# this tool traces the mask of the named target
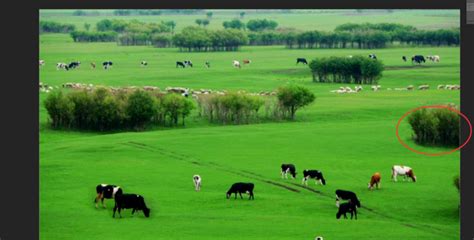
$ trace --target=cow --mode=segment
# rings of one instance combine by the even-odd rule
[[[321,236],[317,236],[317,238],[316,236],[314,240],[323,240],[323,237]]]
[[[200,175],[194,175],[193,178],[193,182],[195,187],[195,191],[200,191],[201,185],[201,179]]]
[[[446,89],[446,86],[444,85],[438,85],[437,88],[438,90],[442,89]]]
[[[253,188],[254,190],[254,185],[253,183],[249,183],[237,182],[239,183],[234,183],[231,187],[227,192],[226,195],[226,197],[228,200],[233,192],[235,195],[235,200],[237,198],[237,194],[238,192],[240,196],[243,200],[242,193],[249,193],[249,200],[254,199]]]
[[[251,60],[247,59],[245,59],[242,61],[244,65],[246,64],[250,64],[251,62]]]
[[[191,67],[193,67],[193,65],[191,61],[189,60],[185,60],[184,63],[184,65]]]
[[[90,64],[92,69],[95,69],[96,68],[96,64],[97,63],[93,62]]]
[[[282,164],[281,167],[281,172],[282,178],[286,178],[287,180],[287,174],[290,173],[293,179],[296,178],[296,170],[295,165],[291,164]]]
[[[206,68],[210,68],[210,63],[211,62],[207,61],[205,63]]]
[[[424,57],[425,56],[419,55],[414,55],[414,57],[413,55],[411,59],[412,63],[414,63],[421,64],[422,62],[425,63],[426,61]]]
[[[407,60],[406,56],[402,56],[402,59],[405,63]]]
[[[105,184],[100,184],[96,186],[96,191],[97,195],[95,199],[94,200],[96,209],[98,206],[99,199],[102,203],[103,208],[107,208],[104,202],[104,199],[113,199],[118,195],[122,194],[123,192],[120,186]]]
[[[396,182],[397,180],[397,176],[399,175],[404,177],[403,180],[405,181],[407,178],[408,177],[412,179],[414,183],[415,181],[416,183],[416,176],[415,176],[413,171],[411,167],[400,165],[395,165],[393,166],[392,167],[392,180]]]
[[[419,87],[418,85],[418,90],[428,90],[429,89],[429,85],[420,85]]]
[[[307,169],[303,171],[303,176],[304,176],[301,182],[307,186],[308,185],[307,182],[309,178],[314,179],[315,179],[315,184],[317,185],[319,180],[319,182],[323,185],[326,185],[326,182],[321,171],[317,170],[307,170]]]
[[[112,68],[113,63],[110,61],[104,61],[106,62],[102,62],[104,63],[102,64],[105,70],[106,68],[106,70],[109,69],[111,66]]]
[[[302,63],[306,65],[308,64],[307,60],[304,58],[297,58],[296,64]]]
[[[40,67],[45,65],[45,61],[43,60],[39,60],[39,65]]]
[[[143,67],[148,65],[149,64],[145,61],[141,61],[140,65]]]
[[[57,70],[61,69],[68,70],[69,68],[68,69],[68,64],[64,63],[57,63],[56,68]]]
[[[336,219],[340,219],[341,216],[344,216],[344,219],[347,219],[346,213],[348,213],[348,211],[351,215],[351,219],[352,221],[354,215],[356,220],[357,220],[357,208],[355,204],[351,201],[348,201],[350,202],[340,204],[338,211],[336,215]]]
[[[375,186],[378,190],[380,187],[381,174],[378,172],[377,172],[373,174],[368,185],[368,189],[372,190]]]
[[[233,60],[233,66],[236,67],[241,68],[241,65],[239,61],[235,60]]]
[[[358,92],[362,91],[363,89],[361,85],[357,86],[355,86],[355,91]]]
[[[379,85],[372,85],[371,88],[373,91],[377,91],[382,87]]]
[[[406,90],[414,90],[414,86],[412,85],[408,85],[410,86],[407,86]]]
[[[120,194],[115,197],[115,205],[113,211],[113,218],[115,218],[115,214],[117,209],[121,219],[121,210],[124,209],[133,209],[132,211],[132,215],[137,211],[142,210],[145,216],[145,217],[149,218],[151,209],[148,208],[145,203],[144,200],[143,196],[136,194]]]
[[[355,206],[360,208],[361,206],[360,201],[357,197],[355,193],[350,191],[338,189],[338,190],[335,191],[336,195],[336,206],[338,207],[340,206],[339,201],[340,199],[344,200],[348,200],[354,204],[355,204]]]
[[[186,66],[183,62],[179,61],[177,61],[176,64],[176,68],[180,67],[185,68]]]
[[[377,59],[376,55],[372,53],[373,54],[369,54],[369,58],[376,60]]]
[[[440,57],[438,55],[434,55],[433,57],[432,55],[430,60],[433,62],[439,62],[440,61]]]
[[[79,67],[80,66],[80,62],[72,62],[68,65],[68,69],[74,69]]]

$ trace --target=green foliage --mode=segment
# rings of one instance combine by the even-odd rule
[[[128,120],[136,126],[139,127],[143,127],[147,123],[151,122],[152,119],[155,115],[157,110],[155,104],[154,100],[150,94],[144,91],[138,90],[131,94],[128,98],[126,109],[126,112],[128,116]]]
[[[242,45],[246,44],[248,41],[246,34],[238,30],[233,29],[219,30],[210,30],[202,28],[196,27],[185,27],[181,32],[174,35],[172,40],[174,45],[182,50],[193,51],[236,51]]]
[[[42,33],[69,33],[75,30],[75,25],[71,24],[61,24],[56,22],[48,21],[40,21],[39,28],[39,32]]]
[[[458,175],[454,177],[454,183],[455,187],[459,190],[457,191],[460,191],[460,176]]]
[[[69,100],[61,91],[54,91],[48,95],[48,98],[44,100],[44,105],[50,117],[51,125],[54,128],[58,128],[62,127],[67,128],[71,126],[73,120],[74,112],[74,103]]]
[[[75,42],[112,42],[116,41],[117,37],[117,33],[112,31],[104,32],[81,31],[75,31],[70,33],[70,35],[74,41]]]
[[[180,117],[182,117],[182,122],[183,126],[185,125],[184,118],[189,115],[194,107],[192,101],[178,94],[166,94],[162,100],[162,105],[164,112],[165,116],[167,116],[170,120],[170,125],[178,125],[179,116]]]
[[[234,19],[230,21],[224,21],[223,23],[223,27],[226,29],[245,29],[245,23],[244,23],[238,19]]]
[[[310,90],[304,87],[296,85],[288,85],[279,88],[277,92],[277,97],[284,116],[293,120],[295,119],[296,111],[303,107],[308,105],[315,101],[316,97]]]
[[[255,31],[274,30],[278,25],[278,23],[272,20],[262,19],[252,19],[251,21],[250,19],[246,25],[246,27],[251,31]]]
[[[412,113],[408,118],[408,121],[413,131],[413,138],[416,143],[423,145],[447,146],[448,147],[459,146],[460,142],[460,117],[458,114],[447,109],[422,109]]]

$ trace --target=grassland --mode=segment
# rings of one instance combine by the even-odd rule
[[[192,114],[186,128],[107,134],[50,130],[47,125],[47,112],[40,104],[40,239],[313,239],[318,234],[330,239],[459,239],[459,194],[453,184],[453,177],[459,173],[460,152],[437,157],[430,157],[412,153],[399,144],[395,135],[395,126],[399,118],[410,109],[423,105],[451,103],[459,104],[460,92],[431,89],[426,91],[390,91],[386,89],[411,85],[429,84],[432,88],[438,84],[460,84],[460,49],[452,47],[432,48],[418,47],[369,50],[290,50],[280,46],[262,47],[244,47],[240,52],[196,53],[179,52],[175,49],[160,49],[149,47],[119,47],[112,43],[79,44],[71,42],[67,35],[52,34],[40,36],[40,56],[47,64],[39,69],[39,81],[55,86],[68,82],[76,82],[115,86],[176,86],[225,90],[269,91],[289,82],[307,86],[317,97],[316,102],[297,113],[297,121],[234,126],[209,125]],[[341,85],[312,83],[308,67],[294,65],[297,57],[311,58],[326,56],[366,55],[373,52],[388,67],[379,83],[383,90],[373,93],[367,85],[359,94],[341,95],[328,92]],[[141,214],[131,217],[130,211],[125,212],[122,219],[112,219],[112,201],[107,202],[107,209],[95,209],[92,202],[95,195],[94,188],[99,183],[119,184],[126,192],[142,194],[152,211],[149,220]],[[357,221],[337,220],[334,192],[338,188],[352,190],[358,194],[362,204]],[[255,182],[255,200],[225,199],[225,193],[230,185],[238,180]],[[418,182],[390,182],[390,167],[396,163],[413,167]],[[327,180],[327,186],[316,186],[311,181],[308,189],[301,187],[301,173],[304,168],[322,170]],[[401,55],[436,54],[441,56],[441,62],[415,67],[401,60]],[[279,174],[279,165],[284,162],[295,163],[298,174],[296,180],[282,180]],[[382,173],[382,189],[374,191],[367,190],[368,179],[376,170]],[[81,60],[82,68],[68,72],[55,70],[55,63]],[[88,68],[89,61],[100,62],[111,59],[115,66],[109,71]],[[252,64],[239,70],[232,67],[232,59],[252,58]],[[198,172],[203,178],[202,192],[194,192],[191,177]],[[192,59],[195,68],[175,69],[175,60]],[[413,146],[409,129],[404,121],[400,132],[404,140]],[[430,153],[447,149],[415,147]],[[148,68],[139,67],[140,60],[148,60]],[[206,60],[211,62],[210,70],[203,67]],[[41,104],[47,93],[40,93]]]

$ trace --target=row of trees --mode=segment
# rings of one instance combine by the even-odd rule
[[[172,42],[174,46],[179,48],[182,52],[183,50],[190,51],[234,51],[238,50],[240,46],[247,44],[248,39],[245,33],[241,31],[233,29],[217,30],[210,30],[198,27],[186,27],[179,33],[175,34],[172,38]]]
[[[65,93],[59,91],[50,93],[44,103],[49,116],[50,123],[53,128],[76,129],[81,130],[104,131],[125,130],[132,129],[141,130],[147,127],[154,126],[176,126],[181,118],[183,126],[186,118],[194,107],[194,105],[192,101],[178,94],[169,94],[151,93],[139,90],[130,93],[126,92],[122,92],[113,94],[108,90],[104,88],[99,88],[92,92],[82,91],[76,91]]]
[[[75,42],[111,42],[116,41],[117,35],[119,35],[115,32],[110,31],[104,32],[99,32],[79,31],[75,31],[70,33],[70,34],[72,38]]]
[[[426,108],[414,112],[408,116],[408,121],[413,131],[413,140],[418,144],[431,146],[433,145],[437,146],[456,147],[460,145],[460,116],[456,113],[447,109],[426,109]]]
[[[313,75],[313,81],[318,82],[350,83],[361,84],[376,84],[382,75],[384,68],[383,64],[379,61],[367,57],[359,56],[355,56],[353,57],[337,57],[321,58],[312,60],[309,65]]]
[[[260,32],[265,31],[274,30],[277,28],[278,24],[276,21],[264,19],[253,19],[248,21],[247,24],[244,23],[238,19],[234,19],[230,21],[224,21],[223,23],[223,27],[227,29],[229,28],[243,30],[247,29],[254,32]]]
[[[75,25],[71,24],[63,24],[55,22],[49,21],[40,21],[39,26],[39,32],[42,33],[69,33],[74,31],[75,29]]]

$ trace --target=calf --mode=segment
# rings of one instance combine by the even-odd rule
[[[124,209],[133,209],[132,211],[132,215],[137,211],[142,210],[144,214],[147,219],[150,215],[150,211],[151,211],[146,205],[142,196],[137,194],[120,194],[115,197],[115,206],[113,212],[113,218],[115,218],[115,214],[117,210],[121,218],[121,210]]]
[[[123,193],[123,192],[120,186],[105,184],[100,184],[96,186],[96,191],[97,195],[95,199],[94,200],[96,208],[98,207],[98,201],[100,200],[102,203],[103,208],[107,208],[104,202],[104,199],[111,199],[116,198],[114,197]]]
[[[296,64],[302,63],[306,65],[308,64],[307,60],[304,58],[297,58]]]
[[[242,61],[244,65],[246,64],[250,64],[251,62],[251,60],[247,59],[246,59]]]
[[[176,68],[180,67],[185,68],[186,66],[183,62],[177,61],[176,64]]]
[[[293,178],[293,180],[296,176],[296,170],[294,165],[292,164],[282,164],[281,167],[281,172],[282,178],[287,178],[288,171],[290,173]]]
[[[227,190],[226,196],[228,200],[233,192],[235,195],[235,199],[237,198],[237,194],[238,192],[240,196],[243,200],[242,193],[249,193],[249,200],[252,199],[254,199],[253,188],[254,190],[254,185],[253,183],[249,183],[237,182],[239,183],[234,183],[231,187],[228,191]]]
[[[337,189],[335,192],[336,194],[336,206],[338,207],[340,206],[339,201],[340,199],[344,200],[348,200],[360,208],[361,206],[360,202],[355,193],[350,191]]]
[[[346,213],[348,213],[348,211],[351,215],[351,219],[353,219],[354,214],[357,221],[357,208],[355,204],[352,202],[350,201],[346,203],[342,203],[339,207],[339,209],[336,215],[336,219],[341,219],[339,218],[343,215],[345,220],[346,219],[347,219]]]
[[[368,185],[368,187],[371,191],[375,186],[377,189],[380,188],[380,184],[381,176],[379,172],[377,172],[373,174],[370,181]]]
[[[399,175],[404,177],[404,181],[409,177],[414,181],[412,182],[416,182],[416,176],[415,176],[413,171],[410,167],[406,166],[398,165],[394,165],[392,168],[392,180],[396,182],[397,180],[397,176]]]
[[[308,185],[307,182],[309,178],[314,179],[317,186],[318,182],[319,181],[322,185],[326,185],[326,182],[321,171],[317,170],[304,170],[303,173],[304,176],[302,182],[304,184],[307,186]]]
[[[201,177],[198,175],[194,175],[193,178],[193,180],[195,188],[196,191],[200,191],[201,185]]]

